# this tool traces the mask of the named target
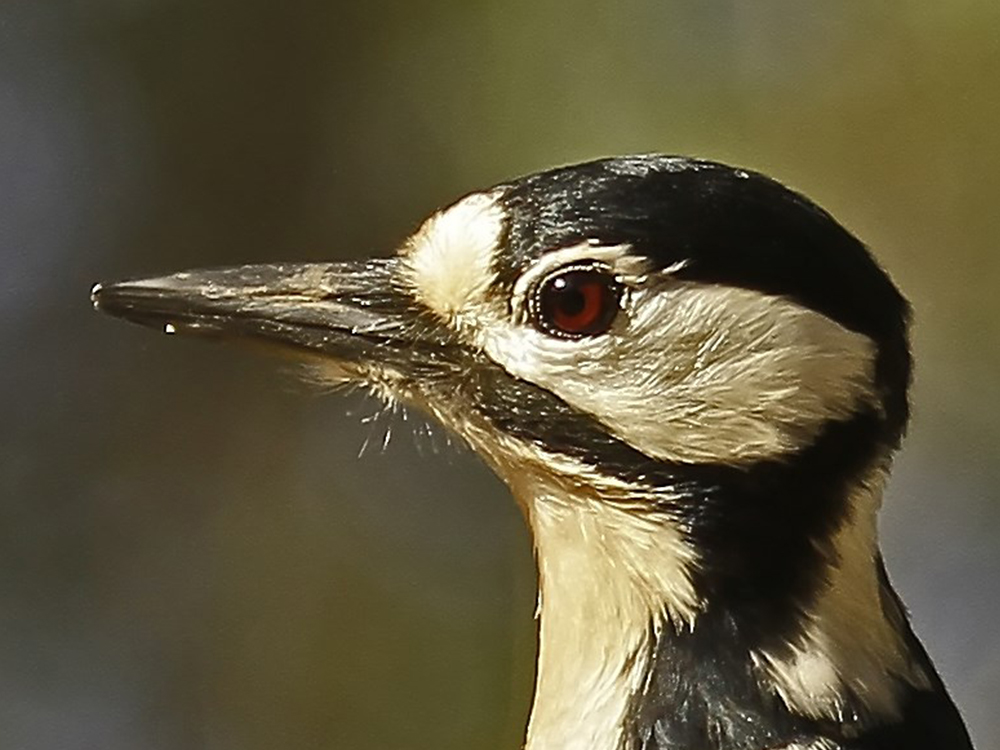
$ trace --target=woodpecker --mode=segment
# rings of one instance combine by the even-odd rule
[[[890,465],[908,422],[909,305],[863,244],[814,202],[761,174],[705,160],[641,154],[547,170],[468,195],[427,219],[393,257],[349,262],[251,265],[94,286],[92,303],[110,314],[171,332],[256,340],[299,354],[323,383],[364,385],[382,399],[424,410],[466,441],[508,485],[531,527],[537,559],[539,640],[535,693],[525,741],[526,750],[961,750],[972,746],[960,715],[913,631],[887,575],[877,541],[876,519]]]

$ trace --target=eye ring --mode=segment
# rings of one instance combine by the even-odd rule
[[[575,339],[602,334],[609,329],[621,308],[622,285],[605,265],[594,262],[563,267],[545,277],[537,286],[532,296],[530,313],[537,328],[543,332],[557,337]]]

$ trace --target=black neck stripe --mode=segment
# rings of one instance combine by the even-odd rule
[[[739,609],[742,627],[757,634],[760,645],[773,645],[798,624],[796,616],[810,600],[827,560],[821,541],[829,538],[845,516],[848,495],[862,475],[888,454],[889,429],[874,411],[859,412],[845,422],[829,422],[812,444],[794,454],[747,465],[677,463],[651,458],[613,435],[595,418],[577,410],[544,389],[511,376],[494,365],[481,361],[463,387],[465,396],[495,429],[546,451],[560,453],[641,489],[670,488],[662,505],[656,509],[672,516],[702,557],[695,586],[707,602],[727,602]]]

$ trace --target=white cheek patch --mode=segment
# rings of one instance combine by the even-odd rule
[[[490,325],[481,338],[488,354],[510,373],[547,389],[581,411],[592,414],[620,438],[651,457],[680,462],[747,462],[791,453],[809,443],[828,420],[847,418],[866,403],[875,403],[873,380],[875,345],[867,336],[851,331],[824,316],[785,299],[745,289],[667,280],[660,285],[631,291],[630,313],[621,315],[608,334],[579,340],[558,340],[527,325]]]
[[[461,327],[464,318],[475,318],[471,313],[485,304],[488,291],[495,277],[492,267],[504,226],[504,213],[492,193],[473,193],[452,206],[428,218],[416,233],[408,239],[401,251],[406,267],[406,276],[417,299],[446,322]]]

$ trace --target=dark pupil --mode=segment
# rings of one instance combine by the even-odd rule
[[[555,306],[565,315],[575,317],[583,312],[587,303],[586,297],[579,287],[574,284],[568,279],[561,278],[556,280],[553,286],[556,294]]]

